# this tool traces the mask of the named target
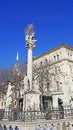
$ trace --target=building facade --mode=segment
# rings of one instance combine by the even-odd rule
[[[23,79],[18,83],[16,85],[11,83],[8,84],[8,87],[5,100],[5,108],[10,109],[19,109],[24,111],[25,110],[38,110],[55,109],[59,109],[59,102],[61,101],[62,106],[65,107],[69,107],[73,108],[73,47],[71,47],[65,44],[63,44],[59,46],[37,57],[33,59],[33,65],[32,70],[33,68],[32,79],[32,90],[30,90],[30,84],[29,79],[27,75],[24,75]]]
[[[68,46],[64,44],[63,44],[59,46],[58,47],[51,50],[52,51],[47,52],[44,54],[40,56],[39,56],[33,60],[33,67],[35,71],[34,72],[34,73],[36,77],[38,76],[38,78],[35,79],[34,84],[34,89],[38,86],[42,88],[43,87],[42,97],[43,107],[49,108],[50,106],[51,110],[53,108],[58,108],[59,104],[58,99],[61,99],[63,103],[63,106],[68,106],[73,107],[73,48]],[[36,81],[37,83],[38,85],[36,85]],[[38,83],[39,81],[39,84]]]

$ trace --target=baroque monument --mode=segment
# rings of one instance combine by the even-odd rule
[[[25,81],[24,82],[27,89],[27,90],[24,94],[24,110],[27,110],[25,111],[30,110],[34,110],[35,108],[35,110],[39,109],[39,96],[40,92],[35,92],[37,91],[33,90],[33,74],[32,59],[33,59],[32,54],[33,49],[37,46],[35,44],[36,40],[34,38],[35,34],[35,30],[33,24],[31,24],[27,26],[25,34],[26,46],[26,47],[28,51],[28,59],[27,64],[28,62],[27,67],[27,77],[26,75],[24,79]]]
[[[55,110],[55,109],[59,110],[63,108],[63,107],[68,108],[73,108],[73,48],[65,44],[60,45],[57,47],[41,55],[34,58],[33,57],[33,50],[36,46],[35,33],[35,29],[32,23],[31,25],[28,25],[25,31],[25,37],[27,53],[28,58],[27,59],[27,71],[26,75],[23,75],[23,77],[19,82],[15,83],[9,82],[9,84],[5,86],[3,86],[7,88],[6,94],[4,94],[4,100],[1,99],[1,104],[3,104],[3,106],[1,106],[0,105],[1,109],[5,109],[5,111],[9,111],[10,109],[15,110],[28,111],[38,110],[40,111],[51,110]],[[20,70],[18,53],[17,52],[16,63],[13,71],[18,74],[16,75],[19,76],[20,74]],[[2,94],[1,92],[1,98],[2,96],[3,92]]]
[[[32,51],[35,47],[35,44],[36,40],[34,38],[35,32],[34,27],[31,23],[31,25],[28,25],[27,29],[26,27],[25,41],[26,39],[26,47],[28,51],[28,60],[27,64],[28,62],[27,69],[27,74],[30,88],[29,88],[31,92],[32,90]]]

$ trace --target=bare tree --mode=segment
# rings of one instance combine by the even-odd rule
[[[12,72],[12,68],[3,68],[5,69],[0,69],[0,85],[3,85],[8,83],[11,79]]]
[[[15,74],[13,70],[14,66],[12,66],[8,68],[4,68],[0,69],[0,86],[7,84],[9,82],[16,82],[20,81],[23,77],[24,74],[25,76],[27,68],[26,67],[26,63],[25,62],[21,64],[20,67],[20,75],[16,75],[18,74],[16,72]]]
[[[43,64],[45,65],[40,65],[38,69],[36,65],[33,71],[34,75],[34,77],[36,77],[38,79],[39,83],[39,89],[41,92],[43,94],[46,88],[48,90],[48,88],[47,84],[49,81],[49,68],[48,64]],[[46,87],[45,89],[44,86],[44,82],[46,83]]]

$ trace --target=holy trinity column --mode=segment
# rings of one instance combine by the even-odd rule
[[[35,34],[35,30],[33,24],[31,24],[27,26],[25,36],[26,43],[26,47],[28,51],[27,67],[27,76],[25,76],[24,81],[24,88],[26,88],[24,94],[23,109],[23,110],[27,110],[25,111],[30,110],[35,110],[33,109],[37,110],[38,107],[39,109],[40,104],[39,106],[40,102],[39,99],[40,93],[33,90],[33,86],[32,82],[33,84],[32,79],[33,75],[32,70],[33,69],[32,66],[32,52],[35,47],[35,44],[36,40],[34,38]],[[35,87],[36,89],[36,86]]]
[[[34,47],[35,49],[35,44],[36,40],[34,38],[35,30],[33,24],[31,24],[27,26],[26,31],[25,39],[26,41],[26,47],[28,50],[28,59],[27,64],[28,62],[27,67],[27,75],[29,80],[30,92],[32,89],[32,51]]]

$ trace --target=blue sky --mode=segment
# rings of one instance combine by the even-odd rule
[[[25,44],[24,31],[27,26],[27,25],[32,23],[35,25],[36,31],[35,39],[37,40],[36,45],[36,47],[33,52],[33,56],[37,56],[61,44],[61,43],[65,43],[71,46],[73,46],[73,0],[1,0],[0,3],[0,68],[7,67],[11,66],[11,65],[15,64],[16,56],[17,51],[19,54],[19,59],[20,63],[21,63],[27,60],[27,49],[25,48]]]

